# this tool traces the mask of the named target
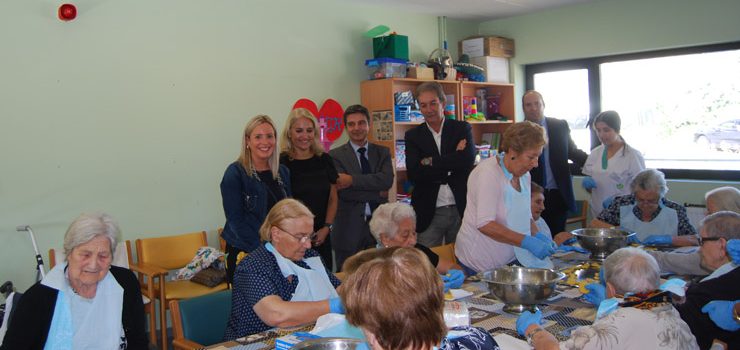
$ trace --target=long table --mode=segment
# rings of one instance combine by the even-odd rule
[[[565,340],[570,336],[570,332],[578,327],[592,324],[597,310],[590,304],[581,299],[581,294],[576,287],[563,283],[559,283],[553,295],[538,306],[543,313],[544,328],[551,332],[560,340]],[[504,303],[491,295],[486,283],[470,279],[464,283],[462,288],[474,294],[459,300],[467,305],[471,321],[471,325],[483,328],[493,335],[506,334],[521,339],[525,339],[517,334],[515,325],[518,315],[510,314],[503,311]],[[308,325],[303,327],[287,329],[275,329],[204,348],[211,350],[225,349],[246,350],[253,350],[274,349],[277,338],[299,331],[310,331],[314,325]],[[561,269],[581,264],[588,261],[588,254],[582,254],[574,252],[558,253],[552,257],[556,269]],[[591,277],[599,272],[597,268],[590,271],[580,271],[579,277]]]

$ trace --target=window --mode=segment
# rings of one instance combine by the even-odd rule
[[[647,167],[661,169],[669,178],[684,178],[722,180],[737,180],[740,176],[740,79],[740,43],[733,43],[692,48],[596,58],[526,66],[527,88],[540,91],[546,100],[546,115],[568,120],[573,139],[581,149],[587,150],[598,144],[596,137],[584,124],[584,113],[591,119],[602,110],[615,110],[620,114],[622,121],[621,134],[628,143],[643,153]]]

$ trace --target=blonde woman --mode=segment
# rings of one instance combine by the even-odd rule
[[[290,170],[293,198],[300,200],[309,208],[314,215],[314,230],[317,234],[312,243],[313,248],[319,252],[327,267],[332,271],[333,267],[332,249],[330,237],[337,208],[337,194],[336,183],[338,175],[331,157],[324,150],[319,141],[319,128],[315,116],[305,108],[297,108],[290,112],[281,137],[281,145],[280,164],[285,166]]]
[[[222,235],[226,242],[227,264],[227,280],[231,284],[235,268],[237,255],[241,252],[249,253],[260,246],[259,228],[272,206],[279,201],[291,195],[289,169],[278,164],[276,130],[270,116],[259,115],[252,118],[245,127],[242,138],[242,147],[238,159],[227,167],[220,186],[226,221]]]

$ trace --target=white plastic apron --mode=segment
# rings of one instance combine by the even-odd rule
[[[620,207],[620,226],[624,229],[637,233],[637,238],[642,241],[651,235],[660,235],[665,234],[677,236],[678,228],[678,216],[676,210],[663,206],[662,197],[659,201],[661,210],[659,214],[651,222],[644,222],[635,216],[633,210],[636,204]]]
[[[41,283],[59,291],[45,349],[105,349],[116,350],[120,348],[121,339],[124,335],[122,327],[123,289],[109,272],[98,284],[96,294],[87,313],[79,324],[73,324],[73,319],[80,319],[73,316],[74,311],[69,307],[75,303],[72,299],[77,297],[67,281],[65,270],[67,263],[55,266]]]
[[[507,211],[506,216],[507,227],[512,230],[527,235],[531,235],[530,221],[532,217],[531,210],[531,192],[530,183],[526,182],[520,176],[519,181],[521,191],[516,191],[510,182],[513,176],[504,165],[503,161],[505,154],[503,152],[499,158],[499,163],[504,174],[509,183],[505,186],[504,199],[504,203]],[[513,246],[514,253],[519,263],[526,267],[541,268],[553,268],[553,263],[549,258],[539,259],[529,251],[519,247]]]
[[[603,203],[608,197],[626,195],[630,193],[629,183],[632,179],[632,175],[629,169],[616,169],[615,165],[616,161],[609,160],[607,169],[603,169],[601,165],[601,161],[597,161],[592,170],[591,176],[598,186],[591,190],[591,199],[590,208],[593,219],[603,210]],[[623,152],[623,148],[620,149],[613,158],[617,157]],[[602,152],[607,152],[606,147],[604,147]]]
[[[278,265],[284,277],[295,275],[298,279],[298,283],[295,291],[290,301],[319,301],[328,299],[338,297],[336,290],[329,279],[325,267],[318,256],[304,259],[303,260],[311,269],[306,269],[299,266],[292,261],[282,256],[274,247],[271,243],[266,243],[265,248],[275,256]]]

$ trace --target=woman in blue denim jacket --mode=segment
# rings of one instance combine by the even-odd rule
[[[236,266],[237,255],[242,252],[248,253],[260,246],[259,228],[272,206],[280,200],[291,196],[289,168],[279,164],[276,148],[276,130],[270,117],[261,114],[252,118],[245,126],[241,152],[239,158],[227,167],[220,185],[223,204],[226,220],[222,236],[226,242],[227,266],[227,281],[231,283]]]

